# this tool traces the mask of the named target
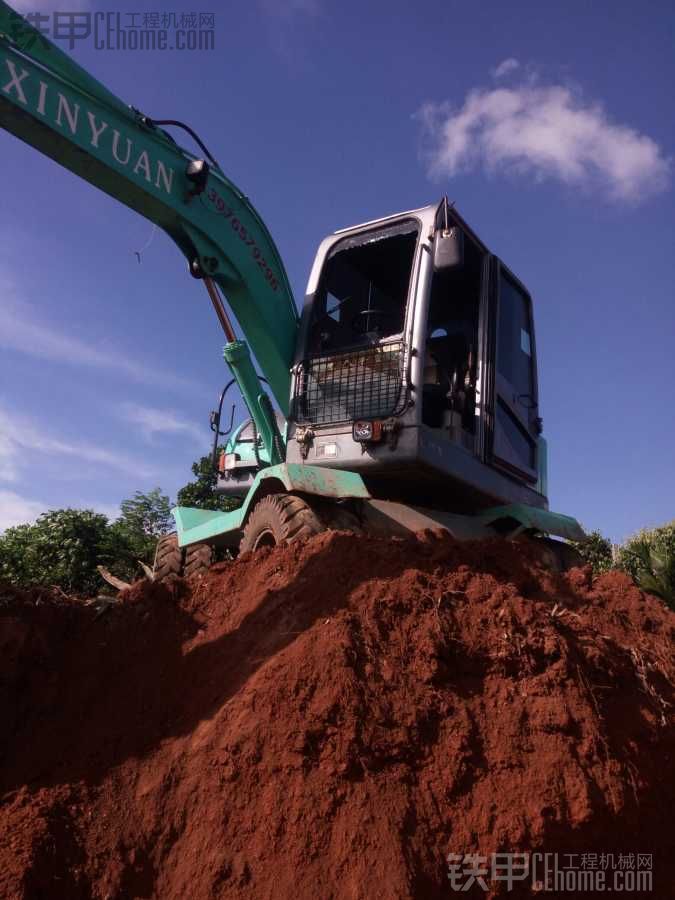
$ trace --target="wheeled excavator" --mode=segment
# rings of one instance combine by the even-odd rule
[[[227,339],[223,355],[249,415],[221,447],[223,393],[212,420],[218,492],[238,501],[230,512],[175,507],[176,532],[159,541],[154,577],[201,573],[218,548],[245,551],[305,538],[329,527],[395,535],[426,529],[444,529],[459,539],[533,537],[557,566],[570,560],[569,542],[585,537],[576,519],[548,511],[546,449],[539,406],[532,298],[521,280],[492,253],[447,200],[336,231],[321,242],[311,271],[301,312],[297,309],[280,255],[266,227],[247,197],[232,183],[194,131],[174,120],[155,120],[123,102],[0,0],[0,124],[19,138],[141,214],[167,233],[185,256],[191,276],[202,281]],[[166,128],[183,128],[194,138],[199,154],[182,148]],[[244,339],[236,337],[233,316]]]

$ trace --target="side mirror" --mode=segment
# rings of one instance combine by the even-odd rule
[[[434,239],[433,257],[434,271],[440,271],[461,267],[464,262],[464,236],[462,231],[457,225],[447,229],[437,228]]]

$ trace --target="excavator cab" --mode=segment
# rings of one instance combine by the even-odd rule
[[[537,395],[536,362],[531,298],[522,284],[487,248],[445,199],[439,204],[336,232],[321,244],[309,279],[294,367],[287,460],[359,472],[374,495],[472,511],[499,503],[522,503],[546,509],[543,445]]]

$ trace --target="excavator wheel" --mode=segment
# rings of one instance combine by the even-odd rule
[[[153,579],[156,581],[162,581],[174,577],[180,577],[183,573],[183,561],[184,551],[179,547],[177,535],[174,533],[162,536],[157,543],[153,568]]]
[[[284,543],[292,543],[299,540],[305,540],[325,530],[325,525],[305,500],[295,494],[268,494],[256,504],[245,526],[240,546],[240,552],[254,551],[266,546],[274,546]]]
[[[186,578],[197,577],[203,577],[207,572],[213,561],[213,549],[208,543],[198,543],[187,547],[185,553],[185,558],[184,573]]]

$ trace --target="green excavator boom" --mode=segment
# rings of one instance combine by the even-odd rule
[[[173,239],[187,259],[193,273],[210,278],[222,289],[281,410],[288,415],[290,376],[298,329],[298,314],[281,257],[264,223],[247,197],[227,178],[213,158],[202,160],[178,145],[171,136],[148,117],[124,103],[0,0],[0,126],[152,221]]]

